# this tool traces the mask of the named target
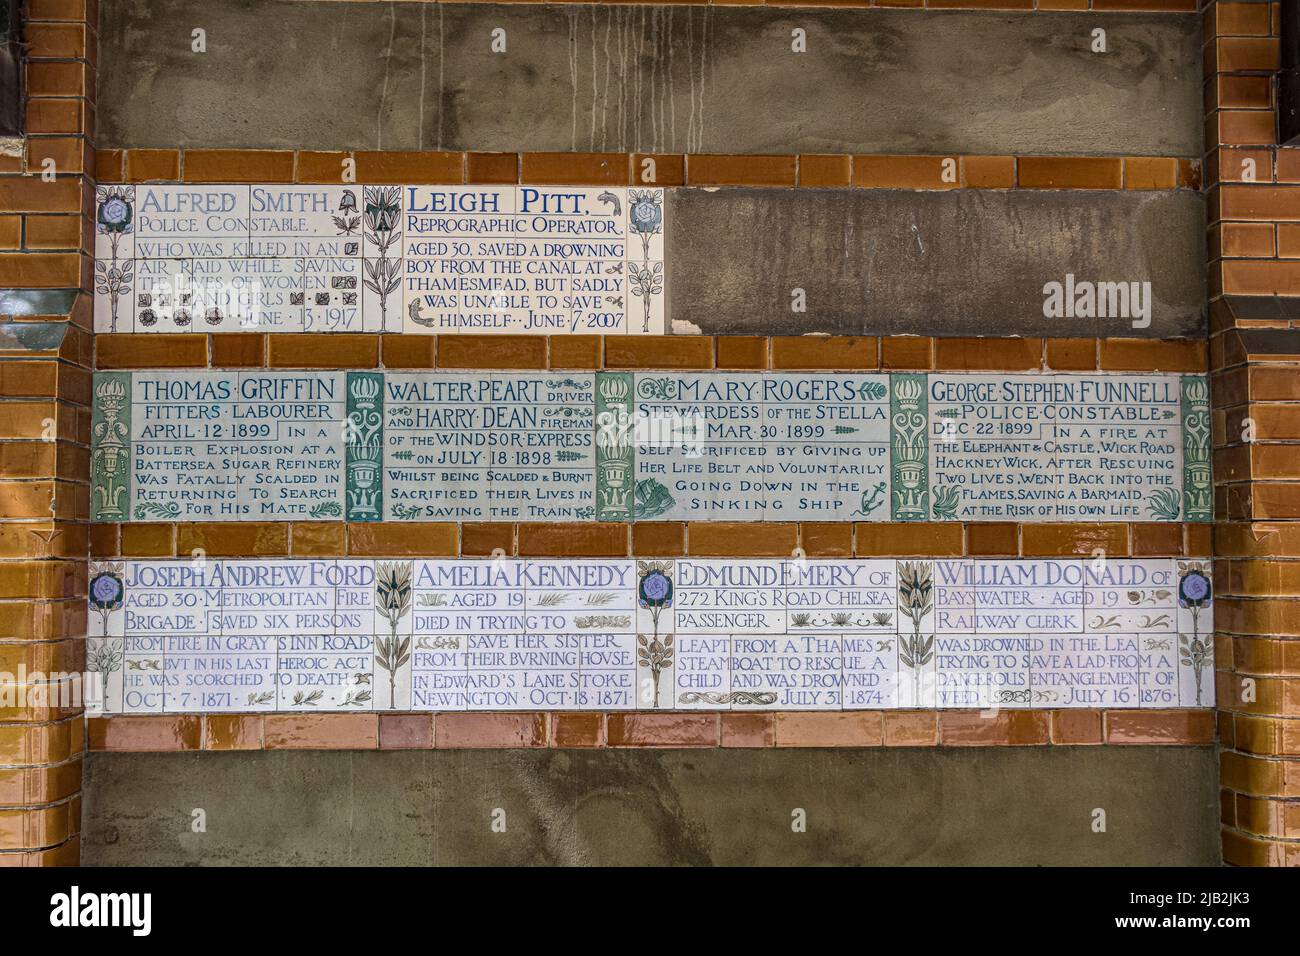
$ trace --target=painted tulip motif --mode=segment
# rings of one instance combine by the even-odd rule
[[[381,310],[382,328],[387,328],[387,298],[401,286],[401,258],[389,258],[389,249],[400,240],[401,196],[399,187],[394,186],[364,188],[364,236],[374,247],[377,254],[375,258],[366,258],[363,264],[366,272],[365,286],[378,296]]]
[[[912,622],[912,635],[900,634],[899,660],[912,671],[914,693],[913,706],[921,706],[921,691],[920,682],[923,669],[934,657],[934,636],[924,637],[921,632],[923,619],[933,609],[933,567],[929,563],[906,561],[899,564],[898,577],[899,610]]]
[[[360,218],[357,214],[358,210],[357,201],[354,191],[350,189],[345,189],[340,200],[337,214],[332,217],[334,223],[340,235],[352,235],[360,223]]]
[[[409,611],[412,603],[411,564],[407,562],[380,562],[376,569],[375,602],[377,613],[388,622],[390,634],[377,638],[375,661],[389,676],[389,709],[396,709],[395,681],[398,670],[410,659],[411,637],[399,638],[397,631],[401,620]]]

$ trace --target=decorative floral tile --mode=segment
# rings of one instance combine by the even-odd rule
[[[1093,411],[1104,421],[1127,413],[1116,404],[1072,407],[996,399],[1026,393],[1179,396],[1193,408],[1195,376],[1009,376],[710,373],[459,373],[358,371],[346,372],[115,372],[96,375],[92,411],[93,520],[99,520],[391,520],[573,521],[700,520],[906,521],[1011,518],[1030,523],[1097,519],[1178,520],[1189,493],[1199,502],[1208,462],[1183,467],[1184,448],[1199,456],[1198,436],[1183,433],[1174,401],[1133,405],[1133,412],[1160,422],[1060,425],[1041,418]],[[1026,415],[1034,416],[1028,436],[960,437],[980,422],[950,416],[1006,416],[1008,430]],[[1110,502],[1101,512],[1083,504],[1097,495]],[[1185,517],[1207,521],[1209,512],[1196,504]]]
[[[235,185],[105,185],[96,188],[96,331],[153,332],[256,330],[279,333],[380,331],[418,333],[661,334],[665,331],[664,190],[569,186]]]
[[[1211,585],[1204,559],[1006,560],[500,559],[253,560],[121,562],[99,568],[88,646],[88,668],[102,684],[103,707],[114,713],[264,710],[637,710],[1099,707],[1210,707],[1213,703]],[[957,629],[973,618],[982,629]]]

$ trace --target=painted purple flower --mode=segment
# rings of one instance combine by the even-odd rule
[[[1201,607],[1209,600],[1211,592],[1211,585],[1209,579],[1199,571],[1190,571],[1180,579],[1179,590],[1180,604],[1185,607]]]
[[[641,234],[653,235],[659,233],[662,222],[662,212],[661,199],[659,195],[651,191],[639,192],[634,190],[630,207],[630,216],[632,229]]]
[[[97,227],[100,232],[108,235],[132,232],[133,209],[130,194],[122,187],[100,188],[99,195],[99,206],[96,217]]]
[[[640,605],[644,607],[655,608],[671,607],[673,589],[671,581],[666,574],[658,570],[653,570],[643,576],[640,581],[639,590]]]
[[[93,607],[101,610],[106,608],[110,609],[120,606],[123,596],[123,583],[120,577],[111,571],[104,571],[94,577],[90,584],[90,602]]]

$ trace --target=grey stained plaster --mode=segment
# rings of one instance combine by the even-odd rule
[[[1200,156],[1200,21],[1187,15],[947,11],[721,8],[716,7],[315,2],[308,0],[106,0],[101,4],[98,147],[230,147],[328,149],[782,153],[823,152]],[[207,53],[191,52],[193,29],[206,30]],[[1093,29],[1107,30],[1107,52],[1092,53]],[[807,53],[790,50],[795,29],[805,31]],[[505,30],[506,51],[492,52],[493,30]]]
[[[82,845],[86,865],[557,865],[590,864],[625,865],[1218,865],[1217,767],[1212,747],[993,748],[578,751],[267,752],[178,754],[92,754],[87,758]],[[807,833],[791,832],[791,811],[806,811]],[[190,822],[194,808],[205,810],[206,832],[194,833]],[[1093,831],[1094,809],[1106,809],[1106,832]],[[493,812],[504,810],[506,832],[492,830]]]

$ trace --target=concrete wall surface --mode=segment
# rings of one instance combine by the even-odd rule
[[[1217,865],[1219,858],[1216,761],[1212,747],[993,748],[974,749],[538,751],[241,752],[186,754],[94,753],[87,756],[82,861],[87,865],[380,865],[676,864],[1061,865]],[[807,832],[792,833],[792,810],[807,811]],[[195,808],[206,813],[206,833],[191,831]],[[505,810],[506,832],[492,832],[495,808]],[[1093,832],[1094,809],[1105,810],[1106,832]]]
[[[780,153],[827,152],[1200,156],[1201,26],[1196,16],[1145,14],[727,8],[723,7],[306,2],[295,0],[105,0],[101,5],[97,147],[268,147],[326,149]],[[1091,52],[1094,28],[1107,30],[1107,52]],[[195,28],[206,30],[207,54],[190,51]],[[806,31],[807,53],[791,52],[794,29]],[[492,53],[492,31],[505,30],[506,52]]]

